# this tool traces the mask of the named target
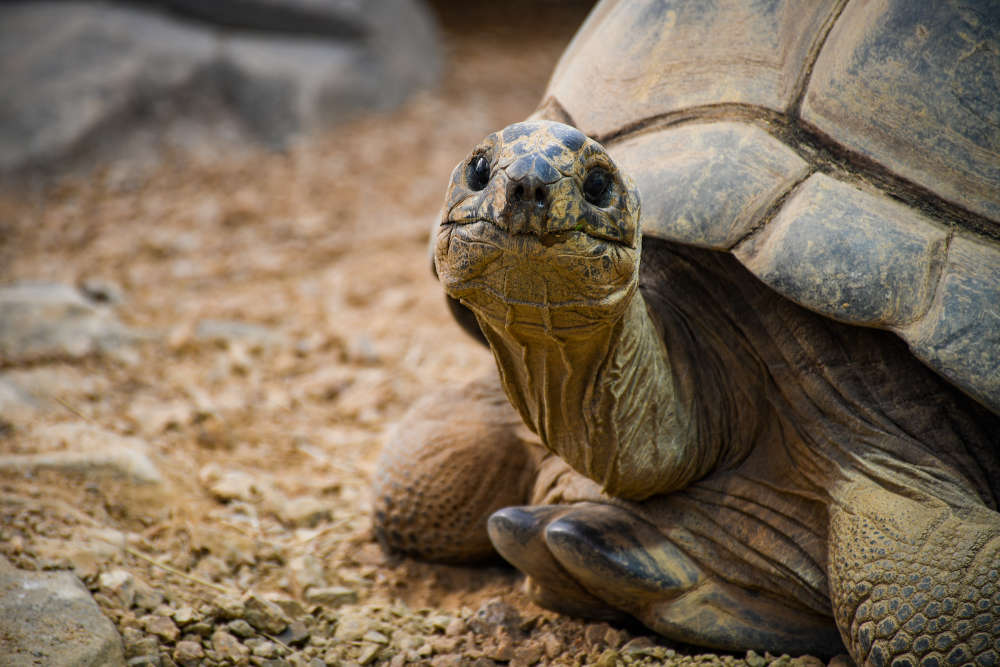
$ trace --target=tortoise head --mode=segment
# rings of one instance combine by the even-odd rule
[[[639,195],[633,184],[619,170],[602,146],[572,127],[548,120],[517,123],[487,137],[454,169],[434,242],[435,269],[448,294],[471,308],[480,320],[501,330],[519,330],[525,334],[566,337],[587,332],[619,319],[636,288],[641,240],[639,225]]]

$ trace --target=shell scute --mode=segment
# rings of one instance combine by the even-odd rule
[[[782,112],[794,103],[799,79],[808,59],[811,46],[838,5],[838,0],[752,2],[729,0],[711,2],[670,0],[656,3],[610,2],[600,4],[566,50],[551,80],[548,94],[555,97],[583,132],[594,137],[603,137],[639,120],[697,106],[726,103],[755,105]]]
[[[949,246],[948,255],[934,299],[926,315],[918,321],[897,331],[906,340],[917,357],[988,407],[1000,414],[1000,318],[1000,249],[977,238],[956,235]]]
[[[883,327],[901,326],[920,318],[929,307],[944,258],[948,231],[906,206],[822,174],[814,174],[793,194],[771,222],[755,236],[735,248],[734,253],[753,273],[775,290],[803,306],[843,321],[861,325]]]
[[[703,124],[683,125],[631,138],[614,145],[611,152],[619,166],[632,175],[642,195],[642,233],[664,239],[719,250],[728,250],[758,224],[771,204],[784,192],[809,172],[808,164],[792,150],[759,128],[735,121]]]
[[[850,2],[832,29],[818,57],[803,100],[802,119],[850,151],[857,152],[943,198],[993,220],[994,229],[1000,231],[1000,145],[1000,30],[995,2],[983,1],[913,3],[907,0],[890,0],[880,3]]]

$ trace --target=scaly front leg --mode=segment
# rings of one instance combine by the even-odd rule
[[[980,504],[957,509],[940,502],[917,501],[872,485],[859,484],[850,489],[831,510],[829,573],[832,599],[838,626],[854,660],[864,665],[995,665],[1000,663],[1000,515]]]

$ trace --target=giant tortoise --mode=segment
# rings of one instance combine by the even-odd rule
[[[1000,67],[1000,12],[991,0],[647,1],[599,3],[565,52],[535,115],[487,137],[454,170],[432,241],[434,266],[460,323],[490,346],[499,375],[440,390],[416,404],[388,441],[375,480],[375,530],[386,547],[433,560],[472,560],[496,551],[528,575],[527,589],[542,606],[594,618],[633,617],[666,637],[708,647],[833,654],[845,646],[856,662],[877,665],[996,664],[1000,659]]]

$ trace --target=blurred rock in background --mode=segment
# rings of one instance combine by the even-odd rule
[[[0,7],[0,145],[0,174],[36,167],[48,171],[79,157],[90,163],[131,150],[154,154],[165,147],[208,152],[250,141],[281,149],[295,138],[369,110],[384,110],[396,106],[412,91],[435,84],[443,65],[433,16],[419,0],[138,0],[131,2],[68,1],[3,3]]]

